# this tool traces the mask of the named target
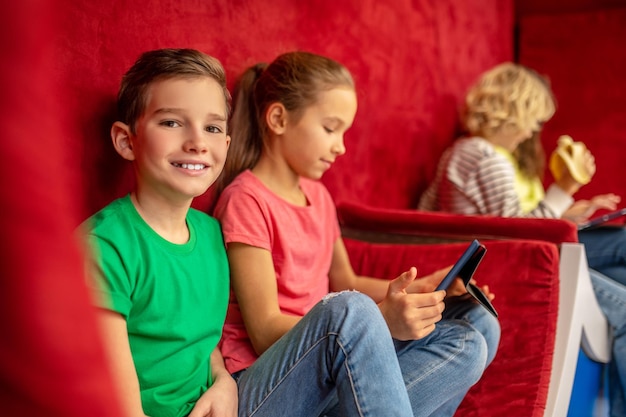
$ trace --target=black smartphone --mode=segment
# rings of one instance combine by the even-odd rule
[[[467,291],[472,297],[495,317],[497,318],[498,314],[489,299],[479,287],[470,282],[478,266],[486,253],[486,248],[477,240],[473,240],[436,289],[437,290],[447,289],[456,277],[461,278]]]
[[[437,287],[436,290],[443,290],[447,289],[456,277],[460,277],[466,286],[472,277],[478,265],[484,256],[486,249],[478,240],[473,240],[452,268]]]

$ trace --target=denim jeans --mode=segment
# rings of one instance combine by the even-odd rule
[[[605,315],[611,327],[614,338],[612,352],[612,359],[609,365],[609,383],[610,415],[613,417],[621,417],[626,416],[626,404],[625,400],[626,396],[626,287],[595,271],[590,269],[590,275],[595,294],[599,304]]]
[[[239,388],[239,416],[251,417],[360,416],[451,416],[469,388],[479,379],[491,355],[487,346],[497,346],[499,338],[499,325],[479,312],[482,307],[467,302],[446,311],[446,317],[456,312],[457,318],[441,320],[433,333],[421,340],[405,342],[394,341],[376,304],[368,297],[357,292],[332,293],[319,303],[293,328],[257,359],[252,366],[236,375]],[[467,321],[477,320],[478,329]],[[490,340],[486,340],[481,331],[485,332]]]
[[[584,244],[586,252],[589,267],[626,286],[626,228],[620,227],[606,227],[602,228],[592,229],[579,232],[579,241]]]

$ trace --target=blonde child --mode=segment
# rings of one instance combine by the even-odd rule
[[[226,312],[229,283],[229,270],[219,226],[216,220],[190,207],[193,198],[204,193],[222,171],[230,141],[227,131],[230,96],[226,88],[224,70],[217,60],[198,51],[187,49],[163,49],[144,53],[123,77],[118,97],[119,119],[111,127],[111,138],[116,151],[133,165],[137,185],[130,194],[113,202],[85,222],[81,227],[90,245],[89,271],[92,277],[108,352],[128,416],[210,416],[233,417],[237,415],[237,386],[224,366],[218,345]]]
[[[456,141],[444,154],[439,164],[435,179],[424,194],[419,205],[419,209],[445,211],[471,215],[481,214],[508,217],[530,217],[563,218],[582,223],[599,208],[615,209],[620,197],[611,194],[600,195],[588,200],[574,201],[573,196],[583,184],[577,181],[566,168],[555,176],[559,179],[544,192],[540,177],[543,165],[542,152],[537,136],[543,123],[548,121],[555,113],[555,103],[548,83],[532,70],[514,63],[503,63],[485,72],[470,89],[466,97],[463,121],[469,135]],[[610,365],[611,416],[623,416],[626,411],[624,400],[626,381],[626,319],[626,250],[626,230],[619,228],[579,231],[579,240],[585,244],[593,287],[599,303],[614,331],[613,360]],[[593,156],[587,150],[579,162],[581,168],[593,177],[596,168]]]
[[[354,82],[346,68],[331,59],[306,52],[293,52],[280,55],[269,65],[259,64],[247,70],[239,80],[232,123],[233,143],[220,186],[222,191],[213,214],[222,222],[230,265],[233,290],[221,345],[227,367],[239,381],[240,416],[452,416],[469,388],[478,380],[498,349],[500,325],[482,307],[467,301],[444,310],[444,291],[433,292],[446,270],[417,280],[415,267],[391,281],[355,276],[339,232],[335,207],[325,187],[318,180],[345,151],[343,135],[351,126],[358,106]]]

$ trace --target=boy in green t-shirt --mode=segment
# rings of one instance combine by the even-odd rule
[[[235,417],[237,413],[237,386],[226,370],[217,345],[220,338],[227,308],[229,285],[229,270],[220,228],[215,219],[190,207],[194,197],[203,194],[219,175],[223,167],[230,141],[227,131],[230,97],[226,86],[224,70],[219,61],[200,52],[188,49],[163,49],[144,53],[123,77],[118,97],[120,119],[111,126],[111,137],[116,151],[125,159],[132,162],[137,186],[129,195],[113,202],[85,222],[80,228],[89,245],[89,267],[104,332],[104,340],[123,403],[131,416],[220,416]]]

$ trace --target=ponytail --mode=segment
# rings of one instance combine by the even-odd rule
[[[231,120],[231,142],[223,171],[217,183],[217,193],[220,194],[228,184],[233,181],[236,176],[247,169],[253,168],[259,160],[263,144],[263,133],[259,122],[260,112],[255,103],[254,90],[257,80],[268,65],[264,63],[258,63],[245,71],[238,80],[234,92],[234,99],[233,103],[234,109]]]

